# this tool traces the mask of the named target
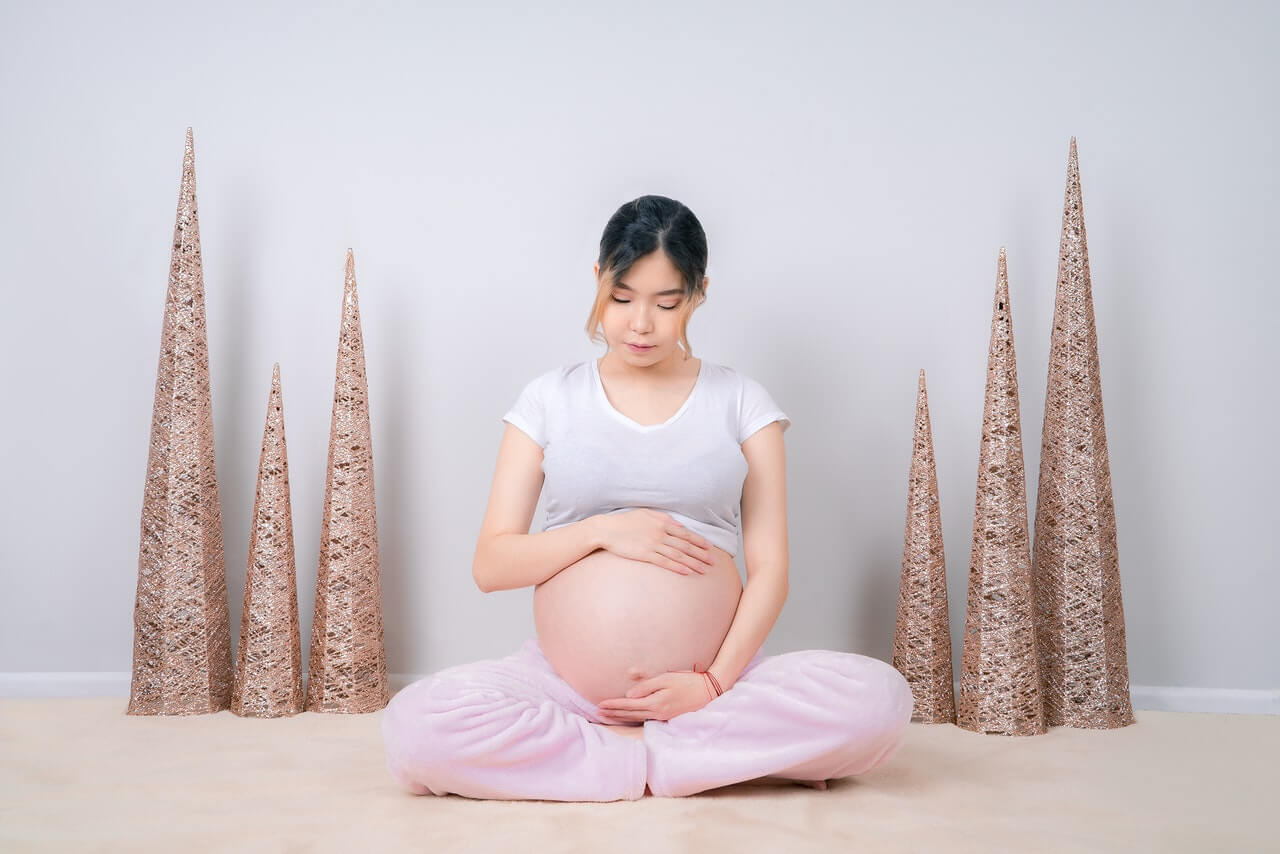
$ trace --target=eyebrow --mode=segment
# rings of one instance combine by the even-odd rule
[[[662,291],[657,293],[656,296],[678,295],[684,293],[683,288],[676,288]],[[629,291],[635,292],[630,286],[622,282],[617,282],[615,287]]]

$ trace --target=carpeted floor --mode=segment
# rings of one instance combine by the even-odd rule
[[[837,780],[824,792],[772,779],[751,781],[685,798],[596,803],[501,801],[411,795],[396,788],[384,769],[378,713],[354,716],[310,714],[271,720],[239,718],[229,712],[191,717],[125,716],[126,699],[0,699],[0,851],[396,851],[672,852],[821,851],[1072,851],[1246,852],[1280,850],[1277,769],[1280,764],[1280,716],[1196,714],[1138,711],[1136,725],[1116,730],[1053,728],[1043,736],[1021,738],[981,735],[950,725],[911,724],[905,744],[892,760],[867,775]]]

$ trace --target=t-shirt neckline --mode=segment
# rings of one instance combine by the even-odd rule
[[[657,424],[647,425],[640,424],[616,409],[608,399],[598,369],[598,360],[594,357],[589,360],[595,393],[605,409],[617,420],[635,430],[647,432],[665,427],[673,423],[688,409],[695,398],[702,384],[706,370],[706,358],[701,359],[698,373],[694,385],[679,409],[665,421]]]

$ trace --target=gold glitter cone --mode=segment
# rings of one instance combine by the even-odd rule
[[[231,705],[232,713],[249,717],[291,716],[303,710],[304,701],[295,563],[287,453],[279,364],[274,364],[258,467],[258,479],[252,518],[240,636]]]
[[[348,250],[329,446],[321,540],[310,650],[306,710],[319,712],[364,713],[384,708],[390,700],[383,630],[371,436],[364,354],[352,251]]]
[[[180,715],[212,713],[229,707],[232,682],[226,574],[216,470],[204,294],[197,211],[192,130],[187,129],[156,382],[143,503],[135,610],[131,691],[127,715]]]
[[[924,370],[919,371],[912,457],[909,474],[907,515],[893,648],[893,665],[907,680],[915,699],[912,719],[928,723],[953,723],[955,719],[952,660],[945,564],[936,473]]]
[[[989,345],[971,551],[957,723],[962,728],[981,733],[1026,736],[1046,732],[1036,656],[1025,479],[1016,364],[1005,250],[1000,248]]]
[[[1033,550],[1033,580],[1038,648],[1047,724],[1086,728],[1114,728],[1133,724],[1113,505],[1076,140],[1072,137],[1070,147],[1046,396]]]

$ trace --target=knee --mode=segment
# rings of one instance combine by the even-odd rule
[[[914,704],[914,697],[909,684],[904,675],[889,663],[879,659],[863,656],[868,682],[868,717],[876,721],[886,736],[895,736],[909,723]]]
[[[384,711],[381,728],[389,771],[404,785],[413,791],[431,769],[457,760],[466,750],[466,745],[477,738],[475,717],[505,700],[501,692],[462,680],[451,679],[437,674],[410,684],[393,696]]]
[[[914,706],[914,696],[908,681],[902,673],[890,664],[886,662],[881,662],[885,670],[884,676],[886,683],[886,713],[888,721],[894,729],[904,729],[910,721]]]
[[[827,650],[824,658],[815,661],[816,665],[825,672],[833,690],[842,693],[846,700],[847,719],[859,739],[876,738],[892,739],[897,737],[910,721],[914,703],[913,693],[906,678],[888,662],[868,656]]]
[[[912,715],[914,703],[914,697],[907,679],[895,668],[886,662],[880,661],[880,668],[884,685],[884,697],[882,703],[876,740],[877,752],[869,767],[876,767],[894,756],[905,740],[906,731]]]

